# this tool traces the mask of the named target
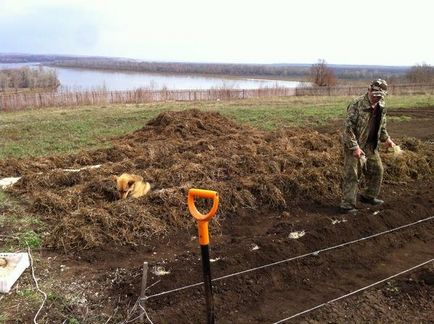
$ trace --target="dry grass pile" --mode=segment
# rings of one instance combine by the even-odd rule
[[[339,133],[324,135],[312,130],[300,129],[284,129],[274,132],[267,132],[236,124],[218,114],[190,110],[182,112],[164,112],[139,130],[115,141],[114,148],[81,153],[69,156],[33,160],[27,166],[25,161],[9,162],[11,170],[16,170],[15,175],[25,175],[10,191],[29,199],[31,211],[45,219],[50,228],[45,240],[47,246],[72,251],[104,246],[108,244],[125,245],[145,244],[148,240],[163,236],[171,231],[183,229],[196,225],[187,210],[186,201],[188,189],[194,187],[218,191],[221,197],[220,207],[218,213],[220,224],[226,217],[235,217],[239,208],[284,210],[293,205],[310,203],[327,204],[339,203],[342,159]],[[423,143],[416,143],[412,148],[402,145],[408,151],[397,161],[389,154],[382,155],[386,166],[386,179],[393,180],[412,178],[432,174],[433,164],[433,153]],[[136,199],[118,200],[114,181],[110,177],[125,172],[139,174],[154,187],[148,196]],[[60,168],[102,164],[100,168],[82,170],[78,172],[66,172]],[[33,171],[29,165],[40,165]]]
[[[384,159],[385,169],[385,181],[396,182],[401,182],[410,179],[420,179],[426,176],[431,176],[434,171],[434,150],[416,138],[405,138],[400,141],[400,145],[403,150],[402,154],[398,155],[394,155],[393,153],[389,153],[385,154],[386,158]]]

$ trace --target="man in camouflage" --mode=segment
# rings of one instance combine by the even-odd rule
[[[391,147],[395,146],[386,129],[386,114],[384,98],[387,94],[387,82],[379,78],[371,83],[366,94],[354,100],[347,108],[347,116],[345,120],[344,127],[343,141],[344,147],[344,159],[343,194],[340,207],[343,211],[353,214],[357,214],[356,201],[359,179],[359,175],[362,171],[365,177],[366,187],[360,198],[361,201],[372,205],[381,205],[384,201],[377,198],[379,193],[383,177],[383,168],[380,156],[378,151],[379,147],[379,141],[384,142],[386,147]]]

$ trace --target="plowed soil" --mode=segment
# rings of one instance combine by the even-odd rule
[[[37,265],[41,281],[53,280],[53,290],[68,297],[68,306],[61,310],[54,307],[55,301],[50,300],[39,316],[43,322],[59,322],[71,316],[83,323],[102,323],[136,319],[140,312],[136,302],[140,294],[143,261],[149,262],[146,310],[153,323],[204,323],[206,319],[203,285],[172,291],[202,281],[201,257],[195,222],[188,212],[186,201],[189,188],[200,188],[218,191],[221,200],[217,215],[210,223],[210,247],[215,309],[216,323],[269,323],[276,322],[376,282],[434,258],[434,173],[434,108],[390,111],[389,133],[405,152],[399,157],[382,149],[385,176],[381,198],[387,202],[379,208],[360,203],[357,217],[339,212],[342,159],[340,139],[340,121],[319,129],[280,129],[274,132],[262,131],[232,122],[219,114],[193,110],[163,113],[132,134],[114,140],[113,148],[62,156],[25,160],[0,160],[0,177],[21,176],[20,180],[7,191],[26,203],[27,211],[47,224],[42,251]],[[349,297],[286,321],[307,323],[388,322],[434,322],[434,265],[432,261],[424,266]],[[125,172],[138,174],[153,185],[149,195],[137,199],[119,200],[112,176]],[[36,310],[17,307],[19,321],[30,321]],[[209,201],[198,201],[199,210],[207,211],[210,207]],[[78,171],[64,170],[96,166]],[[399,121],[400,116],[410,117]]]

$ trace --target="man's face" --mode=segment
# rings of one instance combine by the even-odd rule
[[[374,104],[378,103],[381,99],[383,97],[379,96],[374,96],[373,97],[372,92],[373,91],[369,90],[369,99],[372,104]]]

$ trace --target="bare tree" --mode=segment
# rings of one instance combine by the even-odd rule
[[[5,91],[8,87],[8,78],[6,74],[2,73],[1,72],[0,70],[0,91]]]
[[[60,84],[55,70],[51,69],[46,70],[45,68],[34,69],[27,67],[23,67],[16,69],[10,69],[0,70],[0,89],[5,90],[11,87],[16,89],[27,88],[33,89],[38,88],[47,88],[56,89]]]
[[[406,74],[406,79],[413,83],[433,83],[434,81],[434,67],[431,66],[427,64],[423,63],[424,64],[418,64],[410,68],[410,69]]]
[[[320,59],[317,63],[312,65],[310,69],[310,78],[313,83],[319,86],[331,86],[336,85],[336,77],[334,71],[328,67],[326,61],[322,59]]]

